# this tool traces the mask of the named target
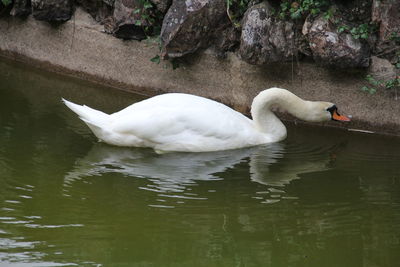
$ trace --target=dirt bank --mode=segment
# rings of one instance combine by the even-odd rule
[[[252,98],[261,90],[275,86],[289,89],[301,97],[311,100],[323,100],[335,102],[342,112],[353,116],[353,121],[345,125],[333,122],[325,125],[366,130],[400,136],[400,106],[393,92],[381,90],[375,95],[370,95],[360,90],[364,83],[365,72],[337,71],[319,67],[311,62],[277,64],[266,66],[253,66],[239,60],[235,54],[229,54],[225,60],[218,59],[208,50],[186,58],[175,71],[170,64],[163,63],[157,64],[150,61],[159,51],[156,41],[122,41],[102,32],[103,27],[93,20],[90,15],[78,9],[75,13],[75,18],[57,27],[52,26],[47,23],[35,20],[30,17],[24,20],[18,18],[8,17],[0,20],[0,50],[2,55],[20,60],[33,65],[114,86],[122,89],[150,95],[166,92],[185,92],[212,98],[227,104],[244,113],[248,112]]]

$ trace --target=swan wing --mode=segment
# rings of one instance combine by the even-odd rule
[[[162,150],[187,151],[207,151],[225,149],[229,149],[251,145],[243,142],[251,142],[251,137],[254,133],[254,128],[251,120],[239,113],[226,106],[214,101],[204,98],[190,95],[180,94],[166,94],[137,103],[117,113],[110,115],[113,117],[112,130],[120,134],[133,135],[143,140],[154,148]]]

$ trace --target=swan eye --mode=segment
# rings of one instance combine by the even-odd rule
[[[336,105],[334,105],[332,106],[328,108],[327,107],[327,112],[328,110],[331,114],[332,116],[335,110],[336,112],[337,108]]]

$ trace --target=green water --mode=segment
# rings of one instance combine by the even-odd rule
[[[27,68],[2,60],[0,64],[0,266],[229,266],[301,266],[314,267],[400,266],[400,139],[351,133],[338,130],[290,126],[287,140],[277,144],[248,149],[211,153],[177,153],[158,155],[148,149],[128,149],[113,147],[98,143],[83,123],[60,102],[61,97],[109,112],[115,111],[143,98],[138,96]]]

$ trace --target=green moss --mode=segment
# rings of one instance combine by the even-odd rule
[[[12,0],[1,0],[1,1],[5,7],[6,6],[7,6],[11,4],[12,2]]]

